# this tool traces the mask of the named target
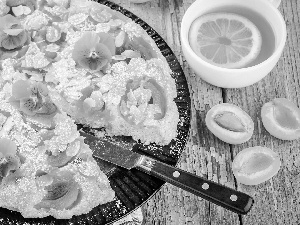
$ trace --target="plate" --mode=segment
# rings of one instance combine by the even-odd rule
[[[113,166],[100,160],[96,159],[102,169],[104,169],[109,178],[112,189],[115,191],[116,197],[114,201],[98,206],[88,213],[78,216],[74,216],[68,220],[58,220],[52,217],[38,218],[23,218],[20,213],[6,209],[0,207],[0,220],[1,224],[27,225],[52,225],[56,224],[83,225],[87,224],[92,225],[102,225],[112,223],[127,215],[147,201],[163,186],[165,182],[135,169],[129,171],[118,167]],[[170,48],[160,35],[152,28],[148,24],[132,13],[118,5],[109,1],[99,0],[97,2],[105,5],[116,11],[120,12],[134,21],[142,27],[155,42],[163,55],[166,59],[172,71],[172,76],[175,80],[177,91],[177,97],[175,100],[179,113],[179,121],[177,127],[177,136],[175,140],[172,140],[170,144],[165,146],[159,146],[154,144],[148,145],[137,144],[133,148],[133,150],[161,161],[174,166],[176,165],[185,146],[188,138],[190,125],[190,112],[191,101],[187,82],[182,69],[176,57]],[[129,137],[123,137],[119,139],[117,137],[114,141],[122,142],[130,144],[134,144],[133,140]],[[77,125],[88,133],[93,133],[93,130]]]

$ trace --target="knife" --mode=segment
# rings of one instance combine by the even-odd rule
[[[84,142],[89,145],[93,152],[93,157],[98,158],[129,170],[134,168],[147,173],[184,190],[189,192],[238,214],[245,214],[249,212],[254,202],[253,198],[246,194],[217,183],[195,175],[191,173],[169,165],[144,155],[134,152],[108,140],[98,138],[83,131],[80,131],[81,136],[85,137]]]

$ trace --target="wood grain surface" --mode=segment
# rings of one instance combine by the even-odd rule
[[[263,80],[249,87],[237,89],[223,89],[210,85],[196,76],[185,60],[181,50],[180,37],[180,31],[181,21],[185,11],[195,1],[191,0],[153,0],[149,2],[140,4],[133,4],[126,0],[112,0],[116,3],[131,11],[152,26],[165,40],[176,55],[182,66],[188,81],[192,100],[192,110],[191,133],[188,144],[177,167],[237,189],[253,196],[255,204],[250,212],[245,216],[240,216],[206,201],[200,198],[167,184],[152,198],[143,207],[146,225],[200,225],[213,224],[220,225],[224,224],[235,225],[243,224],[250,225],[296,225],[300,224],[300,140],[290,141],[282,141],[271,136],[264,128],[261,121],[260,110],[264,103],[276,97],[285,97],[300,106],[300,0],[283,0],[279,8],[286,22],[288,35],[284,51],[276,67]],[[239,145],[229,145],[216,138],[207,128],[204,121],[207,111],[213,106],[223,102],[236,104],[249,114],[254,121],[255,129],[252,138],[246,143]],[[231,169],[233,157],[244,148],[258,145],[268,147],[280,154],[282,165],[278,174],[270,180],[257,186],[248,186],[236,183]]]

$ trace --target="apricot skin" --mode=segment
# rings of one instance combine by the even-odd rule
[[[263,124],[266,130],[273,136],[279,139],[284,140],[294,140],[300,138],[300,109],[292,102],[285,98],[276,98],[271,101],[266,103],[262,107],[261,112],[261,116]]]
[[[277,174],[280,168],[281,164],[280,160],[279,155],[272,150],[266,147],[258,146],[250,147],[243,150],[237,154],[233,161],[232,167],[233,173],[235,177],[238,182],[247,185],[257,185],[266,181],[270,179]]]
[[[214,106],[207,112],[205,120],[206,125],[209,130],[217,137],[221,140],[227,143],[232,144],[240,144],[245,142],[249,140],[252,136],[254,128],[254,124],[250,116],[244,111],[239,107],[233,104],[227,103],[223,103]]]

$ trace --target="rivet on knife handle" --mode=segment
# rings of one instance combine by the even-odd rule
[[[161,162],[157,161],[146,156],[143,156],[137,166],[137,168],[146,172],[178,187],[183,189],[223,207],[229,210],[239,214],[245,214],[249,212],[254,202],[253,198],[246,194],[225,186],[203,178],[177,168],[173,167]]]

